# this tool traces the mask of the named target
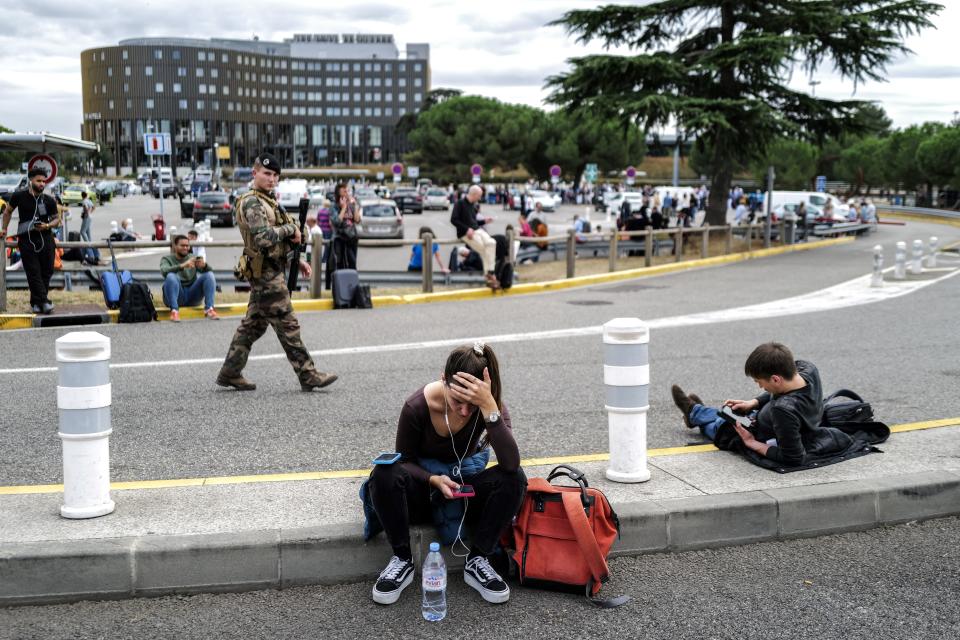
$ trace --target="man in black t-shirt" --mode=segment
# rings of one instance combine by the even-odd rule
[[[28,173],[29,185],[27,189],[14,192],[2,211],[2,236],[6,237],[13,210],[19,210],[19,220],[16,233],[23,266],[29,286],[31,310],[35,313],[49,314],[54,308],[48,297],[48,290],[54,267],[55,243],[51,230],[60,226],[60,216],[56,200],[44,192],[47,180],[47,172],[36,167]]]

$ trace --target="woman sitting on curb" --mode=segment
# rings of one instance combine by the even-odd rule
[[[393,464],[376,466],[362,492],[369,522],[364,538],[370,539],[382,525],[394,554],[372,589],[373,600],[381,605],[397,602],[402,591],[412,582],[415,572],[409,532],[410,523],[427,523],[439,517],[444,538],[443,520],[447,522],[447,541],[460,539],[463,523],[472,524],[471,544],[464,569],[464,580],[488,602],[501,603],[509,600],[509,588],[487,560],[495,550],[500,536],[519,509],[526,490],[526,478],[519,464],[519,451],[513,435],[509,413],[501,400],[501,385],[498,362],[492,348],[479,342],[457,348],[449,355],[441,379],[423,386],[407,399],[400,414],[395,447],[401,458]],[[475,497],[454,499],[453,493],[464,484],[473,486]],[[488,441],[496,454],[498,464],[486,469]],[[464,510],[452,517],[448,508],[462,505]]]

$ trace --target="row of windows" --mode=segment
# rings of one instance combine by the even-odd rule
[[[259,113],[271,115],[327,116],[336,117],[391,117],[395,114],[393,108],[367,107],[342,107],[290,107],[282,105],[263,105],[226,102],[226,108],[227,112],[236,112]],[[178,102],[178,109],[185,110],[190,108],[189,101],[181,98]],[[155,100],[147,98],[144,103],[147,110],[155,110]],[[207,108],[207,101],[198,99],[195,104],[197,110],[203,110]],[[211,110],[220,111],[220,101],[214,100],[209,103]],[[401,107],[397,109],[397,116],[404,116],[407,112],[407,108]],[[133,109],[133,103],[132,99],[126,99],[126,109]],[[108,105],[112,111],[115,107],[114,100],[109,100]]]
[[[267,90],[258,90],[254,88],[237,86],[236,93],[237,97],[246,97],[288,100],[288,96],[294,100],[318,102],[325,100],[329,102],[350,101],[351,96],[349,92],[315,92],[294,92]],[[377,92],[353,92],[352,97],[353,101],[360,102],[362,98],[366,102],[388,102],[393,101],[406,102],[408,98],[408,93],[388,94]],[[197,88],[199,94],[208,95],[217,95],[218,85],[199,84]],[[107,84],[93,85],[94,95],[107,94]],[[165,93],[165,84],[157,81],[154,88],[155,93]],[[174,82],[172,86],[172,93],[182,93],[182,84]],[[222,95],[227,96],[231,95],[230,87],[226,85],[221,86]],[[416,103],[422,102],[423,94],[418,92],[413,94],[413,98]],[[123,88],[124,93],[129,93],[129,83],[124,83]]]
[[[394,78],[367,77],[363,78],[346,76],[342,78],[331,76],[325,78],[296,76],[289,77],[285,75],[260,74],[260,82],[271,84],[287,84],[289,79],[291,84],[298,86],[350,86],[352,80],[353,86],[361,87],[361,80],[366,87],[392,86]],[[219,78],[219,72],[217,68],[205,69],[199,66],[195,71],[195,77],[200,78],[205,77],[208,70],[210,78]],[[257,81],[257,73],[244,72],[242,78],[246,81]],[[154,67],[147,64],[144,68],[144,75],[151,78],[154,74]],[[188,73],[186,67],[177,67],[177,77],[187,77]],[[132,76],[132,67],[124,65],[124,75],[128,77]],[[417,77],[412,80],[415,87],[421,87],[423,82],[422,78]],[[407,85],[407,78],[398,78],[398,85],[402,87]],[[113,67],[107,67],[107,77],[113,77]],[[226,75],[227,79],[234,79],[232,70],[227,70]],[[236,74],[236,80],[241,78],[239,70]]]
[[[290,68],[294,70],[317,71],[347,71],[351,69],[356,72],[362,70],[368,72],[391,71],[394,63],[386,62],[358,62],[350,63],[326,62],[328,63],[295,61],[290,61]],[[240,54],[236,54],[236,65],[257,66],[265,68],[287,69],[287,59],[281,59],[259,58]],[[217,52],[200,50],[196,53],[198,62],[217,62]],[[154,60],[163,60],[163,49],[154,49]],[[180,50],[172,50],[170,59],[181,60]],[[407,72],[407,62],[397,62],[399,72]],[[415,72],[423,72],[423,63],[413,63],[412,67]],[[226,53],[220,53],[220,63],[228,63],[230,54]],[[122,60],[129,60],[129,51],[125,48],[122,52]],[[102,50],[99,54],[99,61],[106,61],[106,52]],[[97,52],[93,52],[91,56],[92,61],[96,62],[98,58]]]

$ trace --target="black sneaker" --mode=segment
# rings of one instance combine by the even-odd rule
[[[464,577],[466,584],[477,590],[486,601],[494,604],[503,603],[509,600],[510,592],[509,588],[499,575],[492,567],[487,559],[482,556],[477,556],[468,560],[464,568]]]
[[[392,556],[387,566],[381,573],[372,591],[373,600],[377,603],[386,605],[395,603],[399,598],[403,590],[412,583],[415,571],[412,561],[400,559],[396,556]]]

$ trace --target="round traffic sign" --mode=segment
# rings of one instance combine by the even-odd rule
[[[550,167],[549,171],[551,176],[556,177],[560,177],[562,173],[561,167],[555,164]]]
[[[47,178],[46,183],[48,184],[54,180],[57,176],[58,170],[57,164],[53,157],[46,154],[37,154],[30,159],[28,163],[28,172],[35,168],[41,168],[47,172]]]
[[[401,163],[397,162],[392,165],[391,169],[393,174],[398,175],[402,174],[403,172],[404,167]]]
[[[471,166],[470,170],[472,175],[477,176],[478,176],[482,175],[482,171],[483,169],[481,165],[476,163]]]
[[[626,170],[626,176],[629,178],[635,178],[637,174],[637,170],[633,166],[629,166]]]

